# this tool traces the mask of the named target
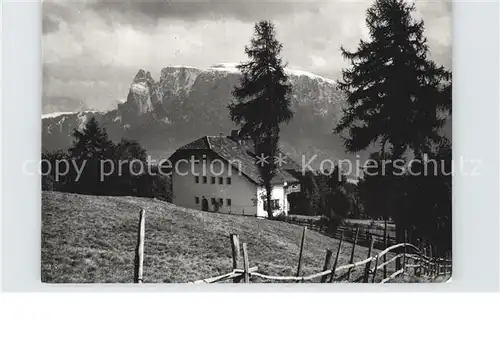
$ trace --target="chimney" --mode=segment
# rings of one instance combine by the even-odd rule
[[[242,140],[240,135],[239,130],[232,130],[231,133],[230,139],[231,139],[236,142],[240,145],[242,144]]]

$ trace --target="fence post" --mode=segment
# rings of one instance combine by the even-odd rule
[[[401,243],[398,241],[403,241],[404,243],[404,228],[401,227],[401,225],[396,225],[395,232],[396,230],[396,243]],[[397,271],[401,270],[402,266],[400,257],[398,257],[395,261],[395,270]],[[400,251],[399,249],[398,252]]]
[[[448,254],[448,265],[447,269],[449,274],[450,274],[451,277],[452,273],[453,262],[452,257],[452,251],[449,251]]]
[[[247,244],[245,243],[242,244],[243,250],[244,268],[244,281],[245,283],[249,283],[250,282],[249,277],[249,265],[247,249]]]
[[[425,260],[428,260],[429,256],[428,253],[428,249],[426,248],[424,243],[422,243],[422,249],[423,255],[424,257],[422,259],[423,269],[423,273],[426,277],[429,273],[428,268],[428,262],[423,260],[425,257]]]
[[[372,279],[372,283],[374,283],[376,278],[377,268],[379,260],[379,255],[377,254],[375,258],[375,266],[373,272]]]
[[[232,256],[233,270],[240,268],[241,253],[240,250],[239,236],[236,234],[230,234],[231,246],[232,252]],[[233,283],[239,283],[241,280],[241,276],[233,278]]]
[[[144,250],[145,228],[145,210],[141,208],[140,212],[140,216],[138,230],[138,237],[136,249],[135,253],[134,266],[134,283],[143,283],[143,268]]]
[[[442,275],[443,274],[443,270],[444,260],[442,256],[440,256],[438,262],[438,269],[439,275]]]
[[[441,257],[437,256],[436,259],[436,276],[439,277],[441,272],[441,266],[440,261]]]
[[[329,249],[327,249],[326,252],[325,260],[323,268],[323,272],[328,270],[331,265],[331,261],[333,252]],[[325,275],[321,277],[321,283],[327,282],[326,281],[329,275]]]
[[[445,255],[445,259],[444,274],[447,275],[448,267],[449,263],[448,262],[448,254],[446,251]]]
[[[449,271],[450,275],[452,275],[453,269],[453,251],[450,251],[449,254]]]
[[[369,274],[371,263],[371,261],[370,261],[366,263],[365,268],[363,281],[364,283],[368,283],[369,278]],[[368,251],[367,258],[370,258],[371,256],[374,244],[374,237],[372,236],[370,236],[370,245]]]
[[[451,257],[450,252],[447,252],[447,264],[446,271],[448,274],[451,267]]]
[[[429,276],[432,278],[434,270],[433,255],[432,249],[432,245],[429,244],[428,247],[429,266]]]
[[[341,251],[341,247],[343,242],[344,233],[342,230],[339,243],[336,255],[332,269],[332,275],[331,273],[329,282],[332,283],[334,279],[336,267],[337,267],[339,255]]]
[[[351,253],[349,264],[352,264],[354,261],[354,257],[355,247],[357,243],[359,231],[359,226],[356,230],[354,239],[352,248]],[[349,268],[348,271],[347,277],[348,281],[349,281],[352,268]]]
[[[447,275],[448,263],[448,254],[445,250],[443,264],[443,275],[445,276]]]
[[[388,245],[387,230],[387,220],[384,216],[384,249],[387,249]],[[387,276],[387,265],[384,265],[383,270],[383,278],[385,279]],[[384,255],[383,260],[384,263],[386,263],[387,259],[387,255]]]
[[[403,272],[403,277],[405,272],[406,266],[406,255],[407,247],[406,249],[407,237],[407,232],[408,231],[404,230],[403,237],[403,249],[404,247],[403,254],[402,266]]]
[[[422,257],[423,253],[422,248],[422,242],[420,238],[418,238],[417,241],[417,247],[419,248],[420,252],[418,252],[418,258],[419,256],[418,263],[418,271],[415,267],[415,275],[419,277],[420,276],[422,275]],[[418,272],[418,275],[417,273]]]
[[[299,277],[301,273],[302,266],[302,262],[303,252],[306,234],[307,230],[307,226],[304,226],[303,230],[303,234],[302,236],[300,249],[298,266],[296,276]]]

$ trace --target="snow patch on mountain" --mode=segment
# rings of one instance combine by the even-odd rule
[[[96,113],[98,111],[92,110],[82,110],[84,111],[80,111],[60,112],[56,112],[44,114],[40,117],[43,119],[57,118],[63,116],[79,115],[84,114],[92,113]]]
[[[290,75],[301,76],[305,76],[313,80],[319,80],[336,86],[336,82],[334,80],[327,78],[308,72],[300,70],[290,69],[286,68],[288,69],[285,69],[286,73]]]
[[[58,112],[43,114],[41,118],[43,119],[52,118],[61,117],[59,116],[75,114],[78,112],[73,111],[71,112]]]
[[[220,63],[211,66],[206,70],[213,71],[222,71],[235,74],[239,74],[240,72],[238,68],[237,67],[238,63]]]
[[[202,73],[223,73],[224,75],[231,74],[241,74],[237,67],[240,63],[219,63],[210,66],[207,68],[198,68],[190,66],[182,66],[178,65],[174,66],[169,66],[162,69],[160,81],[164,81],[176,88],[171,92],[176,94],[180,91],[189,92],[198,77]],[[337,85],[335,81],[312,73],[297,69],[285,68],[285,72],[289,75],[292,81],[294,77],[306,77],[314,81],[322,82],[333,85]]]
[[[167,67],[176,68],[181,68],[194,69],[198,69],[197,67],[185,65],[171,65]]]
[[[308,72],[301,70],[296,69],[285,68],[286,73],[291,76],[305,76],[313,80],[320,80],[325,82],[331,84],[335,85],[337,83],[334,80],[327,78]],[[239,74],[240,72],[237,67],[240,63],[219,63],[209,67],[208,70],[215,71],[225,71],[229,73]]]

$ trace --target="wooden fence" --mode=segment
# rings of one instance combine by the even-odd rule
[[[359,228],[358,239],[358,244],[364,246],[369,247],[372,236],[375,239],[374,248],[379,249],[383,249],[389,246],[396,244],[395,231],[390,228],[374,228],[373,225],[355,226],[340,225],[335,232],[331,232],[326,223],[320,219],[312,219],[300,218],[292,216],[287,216],[278,220],[288,223],[307,227],[307,228],[321,233],[332,238],[339,239],[344,234],[344,240],[353,243],[356,229]]]
[[[257,266],[250,266],[247,243],[240,243],[238,234],[231,234],[229,238],[232,252],[232,271],[221,275],[195,281],[189,284],[214,283],[232,279],[232,283],[250,283],[251,278],[258,278],[265,281],[288,282],[310,282],[327,283],[349,281],[352,272],[357,269],[363,269],[362,282],[367,283],[388,283],[399,277],[412,276],[419,278],[426,277],[427,281],[432,281],[440,277],[451,276],[452,268],[451,253],[447,254],[445,258],[432,257],[432,247],[419,247],[406,241],[399,243],[392,242],[389,247],[384,241],[385,248],[376,254],[372,254],[375,244],[379,239],[377,235],[365,230],[346,228],[340,228],[335,235],[339,240],[335,256],[330,249],[326,250],[324,263],[321,270],[317,273],[305,276],[301,275],[303,255],[308,228],[304,226],[302,236],[298,260],[296,276],[273,276],[260,273]],[[135,255],[134,283],[143,283],[143,265],[145,230],[145,212],[141,209],[139,222],[138,237]],[[354,262],[354,255],[356,247],[362,241],[369,241],[367,257],[362,260]],[[345,242],[351,242],[351,249],[349,263],[338,267],[340,253]],[[387,269],[391,266],[395,267],[392,273]]]

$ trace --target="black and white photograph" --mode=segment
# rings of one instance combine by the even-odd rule
[[[379,284],[451,282],[452,276],[452,176],[459,171],[462,176],[481,175],[476,161],[452,157],[452,0],[269,1],[48,1],[42,3],[42,123],[39,171],[41,179],[41,281],[50,284],[152,284],[358,283]]]

